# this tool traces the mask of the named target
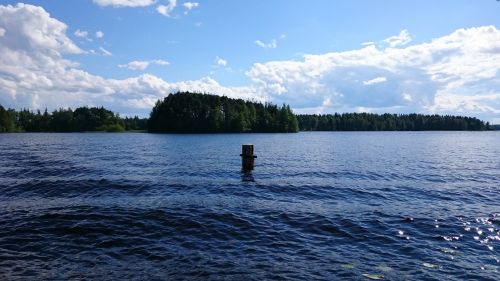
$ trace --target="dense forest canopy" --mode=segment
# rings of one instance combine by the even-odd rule
[[[485,130],[489,129],[489,123],[485,123],[477,118],[457,116],[450,116],[414,114],[382,114],[360,113],[345,113],[343,114],[311,115],[297,115],[300,130],[307,131],[412,131],[435,130]]]
[[[265,104],[220,96],[198,93],[180,92],[168,96],[158,101],[152,110],[149,119],[136,117],[130,118],[123,118],[109,110],[102,107],[81,107],[74,109],[59,109],[50,113],[46,110],[34,112],[27,109],[17,111],[13,109],[6,109],[0,105],[0,132],[53,132],[116,131],[145,130],[152,132],[199,133],[234,132],[283,132],[312,131],[410,131],[433,130],[477,130],[500,129],[499,125],[490,125],[476,118],[468,117],[443,115],[405,114],[338,113],[321,115],[312,114],[306,115],[294,115],[288,105],[277,106],[269,103]]]
[[[180,92],[175,94],[171,94],[162,100],[158,101],[151,112],[148,127],[149,132],[269,132],[298,132],[298,126],[297,119],[288,105],[279,106],[267,103],[265,104],[247,101],[240,99],[232,99],[224,96],[220,96],[196,93],[184,92]]]
[[[27,109],[16,111],[12,109],[7,110],[0,105],[0,132],[69,132],[100,131],[117,132],[127,130],[143,130],[146,128],[147,120],[136,117],[132,118],[120,118],[119,115],[101,107],[79,107],[74,110],[70,109],[62,109],[56,110],[50,113],[46,110],[42,113],[38,110],[36,113]]]

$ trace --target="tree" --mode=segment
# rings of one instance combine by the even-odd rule
[[[148,124],[148,130],[151,132],[176,132],[180,133],[193,132],[298,132],[298,123],[296,117],[292,112],[289,106],[284,105],[280,108],[271,104],[263,104],[231,98],[205,94],[185,92],[180,92],[175,94],[171,94],[162,100],[157,102],[151,112]]]
[[[297,115],[299,130],[316,131],[376,131],[380,130],[389,131],[410,131],[433,130],[487,130],[490,125],[476,118],[457,116],[423,115],[424,114],[401,114],[399,115],[386,113],[381,115],[377,114],[363,113],[347,113],[341,114],[335,113],[335,115]]]
[[[15,119],[16,115],[14,110],[8,109],[10,110],[5,110],[5,108],[4,107],[0,105],[0,132],[12,132],[16,130],[15,121]]]

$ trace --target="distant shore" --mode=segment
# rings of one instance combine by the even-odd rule
[[[162,100],[157,101],[150,114],[150,118],[128,117],[123,118],[118,114],[102,107],[80,107],[73,110],[69,108],[56,110],[50,113],[46,108],[43,113],[39,110],[35,112],[28,109],[19,110],[7,109],[0,105],[0,132],[124,132],[177,133],[293,133],[301,131],[471,131],[500,130],[500,125],[493,125],[474,117],[446,115],[404,114],[345,113],[325,114],[294,114],[289,105],[276,106],[270,103],[261,103],[207,94],[184,92],[170,94]]]

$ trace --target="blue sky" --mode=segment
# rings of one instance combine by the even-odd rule
[[[265,1],[195,0],[188,1],[154,0],[84,0],[52,1],[25,1],[23,6],[16,1],[0,1],[0,63],[0,104],[10,107],[50,108],[87,105],[103,105],[123,114],[147,116],[154,101],[176,90],[194,90],[235,97],[290,104],[296,112],[321,113],[355,111],[407,113],[413,112],[469,115],[500,123],[500,16],[500,3],[494,0],[464,1],[318,1],[274,0]]]

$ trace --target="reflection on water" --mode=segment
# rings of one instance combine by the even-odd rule
[[[251,171],[242,171],[241,174],[241,178],[242,182],[255,182],[254,176],[253,175]]]
[[[353,133],[247,134],[211,135],[85,134],[0,134],[0,280],[135,279],[196,279],[263,280],[274,279],[311,280],[364,279],[407,280],[498,280],[500,261],[500,152],[498,132],[363,132]],[[240,148],[242,143],[253,143],[260,153],[254,171],[241,173]]]

